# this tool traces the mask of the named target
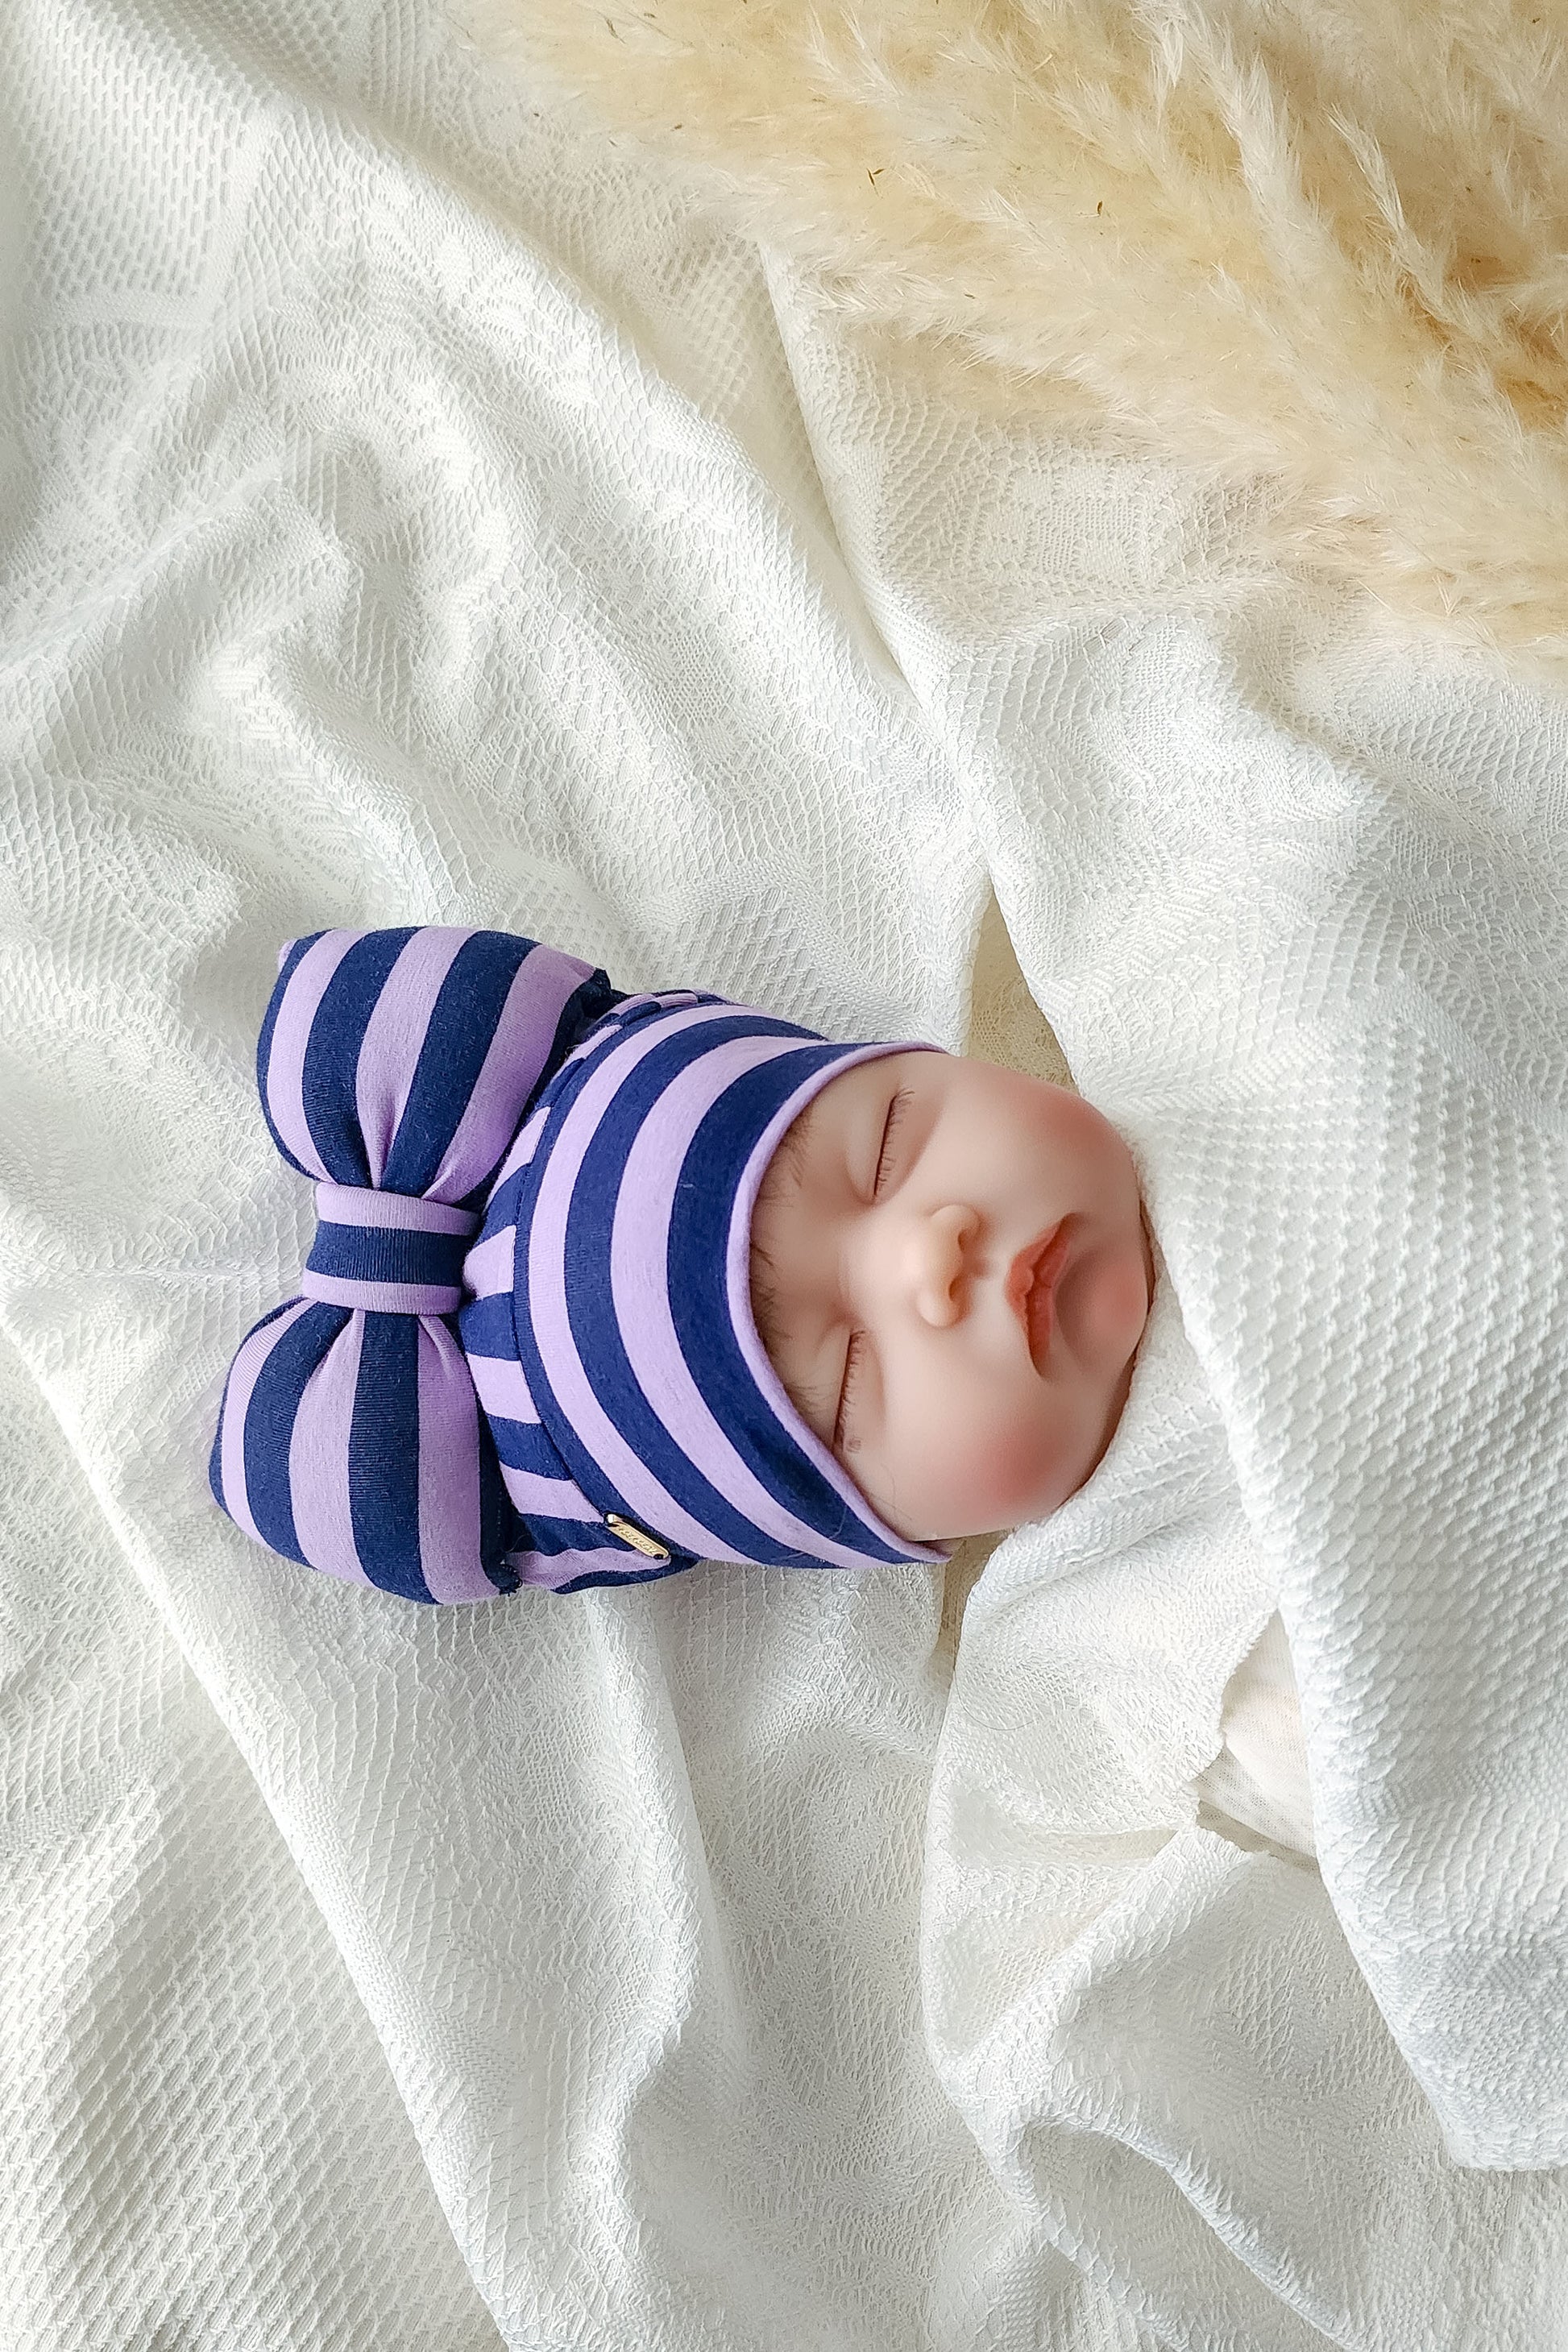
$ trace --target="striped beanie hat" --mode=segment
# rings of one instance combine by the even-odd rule
[[[216,1501],[247,1535],[282,1557],[419,1601],[478,1601],[531,1583],[562,1592],[672,1575],[707,1558],[798,1569],[943,1561],[948,1554],[894,1534],[792,1405],[762,1345],[749,1305],[751,1209],[774,1147],[796,1115],[836,1074],[858,1062],[921,1047],[919,1041],[840,1045],[769,1013],[695,991],[626,994],[582,960],[511,933],[436,926],[315,933],[287,943],[258,1037],[256,1076],[264,1117],[282,1158],[315,1184],[317,1228],[298,1291],[249,1331],[226,1372],[208,1472]]]

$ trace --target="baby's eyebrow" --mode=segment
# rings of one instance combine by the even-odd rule
[[[794,1122],[778,1147],[776,1157],[782,1171],[780,1195],[793,1202],[797,1202],[804,1187],[805,1168],[805,1128],[816,1104],[812,1104]]]

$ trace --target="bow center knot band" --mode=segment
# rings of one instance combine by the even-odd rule
[[[439,1316],[456,1313],[463,1302],[462,1265],[472,1238],[482,1222],[480,1214],[417,1196],[320,1181],[315,1186],[318,1228],[300,1286],[301,1295],[364,1312]]]

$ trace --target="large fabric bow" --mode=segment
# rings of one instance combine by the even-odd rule
[[[287,942],[258,1038],[256,1076],[263,1113],[282,1158],[316,1183],[317,1230],[297,1295],[268,1312],[246,1337],[228,1369],[208,1474],[215,1499],[247,1534],[277,1552],[331,1575],[424,1601],[473,1601],[516,1589],[530,1531],[508,1493],[458,1332],[465,1256],[481,1223],[488,1195],[536,1093],[602,1014],[623,999],[602,971],[540,942],[499,931],[437,926],[320,932]]]

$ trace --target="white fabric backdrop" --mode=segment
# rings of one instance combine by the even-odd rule
[[[1321,1564],[1367,1554],[1269,1507],[1302,1400],[1258,1374],[1280,1296],[1273,1229],[1226,1227],[1226,1152],[1252,1102],[1192,1019],[1209,959],[1237,992],[1290,889],[1306,935],[1318,862],[1289,815],[1305,778],[1342,860],[1357,843],[1351,786],[1398,775],[1436,837],[1453,839],[1482,707],[1513,748],[1491,792],[1535,862],[1561,830],[1559,715],[1378,644],[1362,616],[1314,612],[1248,558],[1246,516],[1045,435],[974,430],[818,323],[787,268],[728,238],[615,150],[489,84],[424,5],[34,0],[7,19],[18,191],[4,558],[0,1305],[5,1340],[4,1611],[7,2132],[0,2335],[22,2346],[643,2346],[670,2351],[1470,2346],[1568,2342],[1563,2176],[1463,2170],[1384,2025],[1316,1873],[1226,1844],[1194,1819],[1226,1677],[1279,1600],[1302,1664],[1315,1794],[1343,1801],[1324,1864],[1356,1921],[1355,1773],[1378,1754],[1335,1675],[1348,1617]],[[605,963],[619,984],[710,986],[846,1036],[921,1033],[957,1049],[988,874],[1078,1078],[1139,1149],[1170,1263],[1122,1434],[1079,1507],[1000,1547],[971,1599],[954,1671],[929,1574],[817,1580],[711,1568],[648,1590],[420,1613],[269,1560],[216,1514],[204,1474],[222,1371],[245,1328],[289,1290],[309,1244],[309,1194],[272,1151],[254,1097],[254,1037],[280,940],[320,924],[468,920],[531,931]],[[1211,845],[1239,826],[1251,759],[1285,784],[1255,810],[1281,878],[1247,932]],[[1546,983],[1511,1038],[1541,1088],[1563,1079]],[[1361,1507],[1309,1454],[1293,1469],[1327,1515]],[[1344,1038],[1324,1034],[1312,1083],[1342,1085]]]

